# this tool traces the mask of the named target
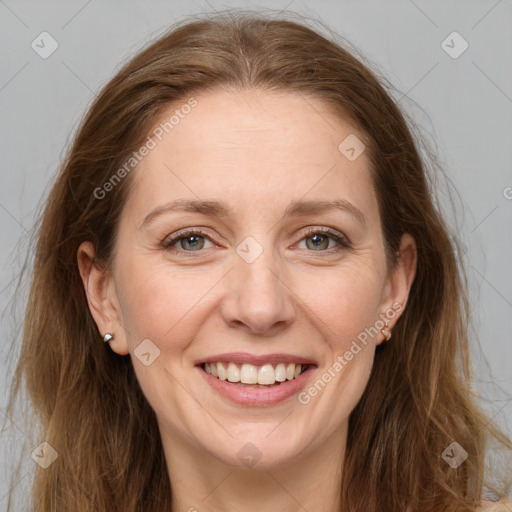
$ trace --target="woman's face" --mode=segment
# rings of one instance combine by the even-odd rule
[[[175,105],[161,117],[165,123],[178,108],[182,115],[146,155],[131,176],[133,188],[121,215],[112,270],[107,273],[83,263],[92,250],[84,243],[79,259],[93,314],[101,333],[114,332],[113,351],[130,355],[141,387],[157,416],[164,444],[176,442],[228,464],[271,466],[313,453],[335,439],[338,447],[345,437],[348,418],[364,391],[372,366],[375,346],[383,341],[381,313],[393,327],[405,302],[414,272],[414,243],[404,235],[400,265],[388,272],[375,193],[361,135],[351,125],[332,115],[320,100],[293,93],[252,91],[234,92],[216,91],[195,95],[196,105],[188,110]],[[247,382],[276,383],[255,385],[230,382],[241,378]],[[207,374],[204,362],[212,363],[214,376]]]

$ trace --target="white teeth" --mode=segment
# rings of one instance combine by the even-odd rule
[[[275,372],[273,366],[270,364],[266,364],[261,366],[257,372],[257,380],[258,384],[270,385],[275,383]]]
[[[240,367],[234,363],[227,363],[227,369],[225,363],[219,362],[215,363],[204,363],[204,367],[205,371],[214,377],[234,383],[238,383],[252,385],[273,385],[277,382],[279,383],[299,377],[303,370],[304,366],[300,364],[292,364],[278,363],[275,367],[271,364],[266,364],[259,367],[245,363]]]
[[[229,363],[228,365],[227,374],[227,379],[228,381],[233,383],[240,382],[240,371],[238,367],[233,363]]]
[[[258,383],[258,371],[256,367],[252,365],[248,364],[242,364],[240,374],[240,381],[245,384],[254,384]]]
[[[286,367],[284,363],[280,363],[276,365],[275,374],[275,380],[278,382],[284,382],[286,379]]]
[[[224,366],[221,362],[220,362],[215,365],[217,366],[218,378],[221,380],[227,380],[227,372]]]

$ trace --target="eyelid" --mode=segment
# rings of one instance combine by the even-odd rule
[[[340,237],[347,238],[348,241],[348,238],[344,233],[334,228],[333,228],[326,226],[313,226],[304,228],[306,230],[305,232],[306,236],[309,233],[324,232],[324,233],[336,235]]]
[[[187,236],[195,235],[199,235],[209,240],[214,243],[211,236],[202,228],[184,228],[168,235],[161,241],[162,248],[167,248],[171,247],[181,239]],[[195,252],[193,251],[187,251],[179,250],[182,252]]]

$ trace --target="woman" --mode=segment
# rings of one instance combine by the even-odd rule
[[[302,24],[250,15],[234,15],[191,22],[177,27],[136,56],[104,87],[86,116],[49,197],[39,231],[33,281],[26,316],[23,345],[13,391],[17,392],[23,377],[41,422],[43,443],[33,456],[41,458],[33,486],[33,510],[122,511],[305,510],[386,512],[508,510],[504,490],[493,489],[504,498],[500,505],[483,499],[483,489],[494,485],[483,473],[487,436],[512,449],[509,439],[491,427],[472,399],[469,382],[466,291],[448,230],[432,201],[428,172],[401,113],[372,72],[346,50]]]

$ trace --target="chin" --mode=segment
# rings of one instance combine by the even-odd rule
[[[274,439],[271,435],[266,434],[262,435],[260,428],[252,435],[248,433],[246,436],[238,436],[226,445],[216,447],[213,451],[210,449],[212,455],[220,461],[228,466],[244,469],[269,470],[289,463],[303,454],[304,450],[304,443],[292,442],[291,438],[282,435]]]

